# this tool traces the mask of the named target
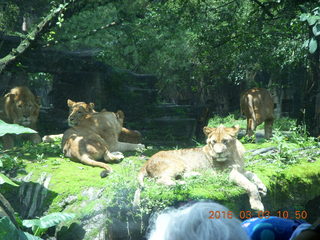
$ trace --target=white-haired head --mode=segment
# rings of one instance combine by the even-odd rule
[[[241,222],[236,218],[234,214],[230,214],[230,210],[220,204],[213,202],[204,201],[202,202],[198,202],[186,205],[177,209],[173,208],[168,208],[161,213],[152,217],[149,229],[148,240],[212,240],[210,239],[219,240],[249,240],[249,238],[241,226]],[[220,214],[220,218],[208,219],[211,215],[210,210]]]

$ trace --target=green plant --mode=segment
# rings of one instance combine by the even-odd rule
[[[282,117],[280,118],[275,120],[273,124],[273,129],[278,129],[282,131],[288,131],[293,128],[296,127],[297,124],[295,119],[292,119],[288,117]]]
[[[46,232],[48,228],[55,226],[63,222],[71,220],[75,218],[75,214],[55,212],[57,213],[52,213],[46,216],[44,216],[38,219],[23,220],[22,222],[23,226],[27,227],[28,228],[32,228],[33,234],[36,236],[41,236]]]
[[[231,115],[225,116],[227,117],[215,116],[209,120],[208,125],[210,127],[216,127],[222,124],[228,127],[231,127],[238,124],[241,128],[246,128],[246,120],[244,119],[236,119],[234,114],[229,114]]]
[[[0,121],[0,136],[2,136],[6,134],[17,134],[32,133],[36,133],[36,131],[32,129],[21,126],[17,124],[9,124],[1,120]]]
[[[0,137],[5,135],[6,134],[17,134],[32,133],[36,133],[36,131],[32,129],[21,126],[17,124],[9,124],[1,120],[0,121]],[[0,154],[0,170],[10,171],[14,169],[21,164],[21,162],[17,156],[12,156],[8,152]]]
[[[32,235],[26,232],[24,232],[16,227],[7,216],[0,218],[0,239],[3,240],[13,240],[17,239],[22,240],[41,240],[41,238]]]
[[[278,153],[273,155],[273,156],[275,159],[287,164],[293,164],[298,162],[297,154],[295,154],[292,147],[289,142],[288,143],[289,138],[283,134],[277,129],[276,129],[273,134],[271,141],[275,143],[278,148]]]
[[[256,136],[254,135],[250,136],[246,135],[244,136],[239,140],[243,143],[255,143],[256,141]]]
[[[300,21],[304,22],[305,21],[307,22],[310,28],[312,28],[312,37],[304,42],[303,47],[308,49],[311,54],[315,53],[318,47],[317,38],[320,34],[320,9],[318,6],[311,11],[311,13],[304,13],[300,15]]]

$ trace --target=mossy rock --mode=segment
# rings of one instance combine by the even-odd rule
[[[113,172],[106,178],[101,179],[99,175],[102,170],[71,161],[61,156],[57,149],[59,143],[52,145],[44,143],[30,150],[30,146],[21,150],[18,155],[22,162],[22,168],[17,172],[16,181],[32,172],[31,182],[36,182],[44,171],[52,176],[49,186],[49,192],[43,204],[44,214],[60,211],[72,212],[77,214],[77,221],[73,224],[69,222],[70,230],[75,226],[76,231],[82,230],[84,234],[84,239],[91,239],[102,231],[109,236],[119,228],[128,227],[125,231],[135,236],[144,233],[149,214],[160,209],[170,206],[176,206],[180,203],[201,199],[211,199],[226,205],[238,216],[240,211],[250,211],[248,197],[244,190],[236,186],[228,181],[228,172],[224,172],[214,175],[208,170],[202,172],[202,176],[185,179],[186,184],[172,187],[160,186],[150,179],[145,179],[146,186],[141,195],[141,209],[132,208],[134,193],[138,185],[136,177],[139,170],[149,156],[161,149],[159,148],[150,148],[143,153],[127,153],[125,158],[120,164],[112,164]],[[316,158],[314,162],[303,160],[291,165],[278,166],[262,159],[253,164],[249,163],[253,160],[246,160],[247,169],[256,173],[268,187],[268,196],[262,200],[266,210],[274,214],[279,210],[291,206],[293,210],[300,210],[311,200],[320,196],[320,159]],[[0,191],[10,200],[18,204],[18,201],[13,201],[17,188],[13,192],[13,187],[3,186]],[[248,144],[248,148],[268,147],[273,144]],[[63,231],[68,233],[65,226]],[[100,226],[96,221],[101,221]],[[17,155],[14,151],[12,155]]]

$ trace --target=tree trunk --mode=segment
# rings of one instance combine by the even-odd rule
[[[320,132],[319,130],[320,122],[320,117],[318,114],[320,111],[320,101],[317,101],[317,96],[319,92],[320,70],[319,60],[320,54],[320,38],[317,36],[317,41],[318,47],[315,53],[310,55],[310,70],[311,72],[310,77],[306,80],[304,92],[304,109],[302,119],[306,123],[307,129],[311,135],[315,136],[319,136]]]

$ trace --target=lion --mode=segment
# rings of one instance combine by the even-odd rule
[[[89,113],[84,115],[74,127],[70,128],[64,132],[62,140],[62,147],[64,155],[75,161],[80,162],[87,165],[100,167],[106,169],[101,173],[101,177],[105,177],[113,170],[108,164],[98,161],[102,159],[106,162],[114,163],[119,161],[124,158],[122,152],[127,151],[133,151],[143,149],[145,148],[143,144],[136,144],[120,142],[118,139],[123,126],[124,115],[121,110],[116,113],[105,111],[97,113]]]
[[[22,86],[12,88],[2,99],[3,105],[3,111],[1,115],[2,120],[8,123],[14,124],[18,124],[36,130],[37,121],[39,116],[40,104],[39,97],[37,97],[32,93],[28,87]],[[10,134],[6,134],[3,138],[3,147],[6,149],[14,147],[14,140],[17,136]],[[31,134],[23,134],[22,137],[36,144],[41,143],[41,138],[38,133],[33,133]]]
[[[240,100],[240,104],[241,112],[246,116],[247,120],[247,126],[246,133],[248,136],[252,136],[257,126],[264,122],[265,123],[264,127],[265,131],[265,138],[268,139],[272,136],[272,127],[274,119],[274,104],[271,96],[267,89],[260,88],[252,88],[242,94]]]
[[[84,115],[91,113],[98,113],[94,110],[95,104],[93,103],[77,102],[71,101],[73,100],[68,99],[67,104],[69,108],[68,125],[71,127],[76,126],[81,119],[82,119]],[[136,144],[141,143],[141,134],[139,131],[135,130],[130,130],[124,127],[123,126],[121,132],[119,136],[119,141],[121,142],[136,143]],[[44,136],[42,140],[45,142],[53,142],[58,139],[62,138],[63,134],[56,134],[54,135],[48,135]],[[105,109],[101,110],[105,112]]]
[[[167,185],[173,185],[177,184],[174,180],[183,176],[189,176],[200,175],[196,170],[201,169],[212,169],[213,171],[230,170],[229,179],[241,187],[245,189],[249,196],[250,205],[252,209],[260,211],[264,210],[259,193],[265,195],[267,190],[265,186],[255,173],[244,170],[244,166],[243,155],[245,150],[242,144],[235,138],[239,130],[239,125],[229,128],[220,125],[216,128],[204,127],[203,130],[207,138],[205,147],[196,148],[162,151],[155,154],[146,162],[139,172],[138,177],[139,188],[135,192],[134,206],[140,204],[140,192],[144,185],[143,181],[146,176],[157,179],[156,183]]]

